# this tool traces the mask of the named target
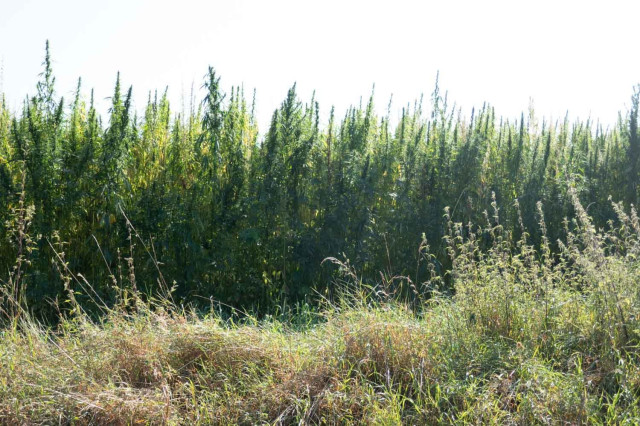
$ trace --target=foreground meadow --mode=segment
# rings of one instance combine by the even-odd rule
[[[99,320],[93,319],[80,308],[65,314],[56,328],[40,326],[23,307],[15,307],[0,335],[0,421],[4,424],[566,424],[637,424],[640,420],[640,364],[638,358],[640,299],[639,279],[640,223],[634,209],[627,215],[620,204],[612,204],[619,216],[615,226],[606,231],[596,230],[574,192],[570,191],[577,219],[565,222],[566,237],[558,243],[559,255],[552,255],[545,234],[546,225],[539,205],[540,244],[534,248],[526,231],[516,239],[501,227],[497,206],[480,228],[450,222],[445,240],[453,265],[450,276],[456,292],[446,294],[440,291],[444,279],[432,267],[425,291],[417,292],[412,281],[383,273],[377,285],[366,284],[346,260],[330,259],[343,271],[336,297],[317,309],[302,305],[281,309],[275,316],[225,315],[214,308],[202,315],[177,306],[168,299],[152,300],[125,291],[116,307],[104,308]],[[433,260],[425,243],[421,248],[424,263]]]

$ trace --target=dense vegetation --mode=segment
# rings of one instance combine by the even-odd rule
[[[144,294],[172,293],[174,300],[209,305],[211,301],[264,313],[282,304],[315,303],[319,296],[334,300],[333,279],[339,268],[323,259],[331,256],[350,261],[368,283],[380,285],[387,280],[407,298],[430,293],[425,284],[433,271],[444,276],[441,291],[451,290],[451,261],[444,243],[446,205],[453,222],[483,223],[494,196],[502,210],[503,226],[517,237],[527,229],[536,248],[541,244],[541,234],[536,231],[536,202],[543,201],[550,251],[558,253],[557,239],[564,236],[563,219],[575,215],[567,190],[574,189],[599,227],[616,218],[608,197],[630,204],[638,201],[640,142],[638,132],[638,91],[632,96],[632,108],[611,128],[588,121],[539,121],[533,109],[515,119],[500,119],[488,104],[466,116],[436,87],[430,98],[405,106],[400,117],[379,116],[372,97],[340,115],[332,109],[322,128],[319,104],[313,99],[302,103],[293,86],[260,137],[251,104],[240,87],[224,92],[217,72],[210,68],[204,80],[206,96],[187,111],[173,113],[166,92],[150,94],[142,117],[132,109],[133,88],[123,89],[118,75],[108,117],[101,119],[91,98],[83,98],[80,80],[74,100],[58,98],[48,48],[36,94],[26,99],[22,111],[10,112],[3,101],[0,107],[0,218],[1,224],[0,269],[10,271],[16,297],[41,317],[55,317],[55,309],[71,309],[65,288],[77,291],[81,302],[91,298],[111,304],[119,292],[141,290]],[[428,261],[421,261],[427,243],[432,254]],[[522,225],[517,218],[516,199],[522,213]],[[96,291],[84,290],[85,279]]]
[[[418,305],[401,301],[386,287],[383,292],[362,282],[358,272],[344,262],[338,264],[342,271],[340,303],[324,303],[320,312],[302,309],[294,316],[246,317],[240,323],[223,319],[214,310],[204,317],[178,308],[167,300],[146,302],[133,293],[134,305],[121,298],[113,308],[105,307],[101,323],[90,319],[76,304],[76,314],[65,316],[55,331],[41,327],[23,310],[0,335],[0,423],[7,424],[390,424],[640,424],[640,366],[638,355],[640,340],[640,221],[635,210],[628,214],[616,203],[619,225],[605,232],[597,232],[573,190],[569,194],[576,212],[575,230],[566,233],[557,256],[551,255],[544,216],[537,210],[542,245],[533,247],[526,232],[517,239],[503,227],[497,210],[491,211],[491,221],[465,236],[461,224],[447,223],[446,239],[456,293],[453,297],[436,294]],[[429,279],[435,285],[443,278],[435,272]]]
[[[83,99],[80,81],[72,102],[57,97],[48,49],[36,95],[26,99],[21,112],[8,111],[4,99],[0,105],[0,265],[6,273],[0,283],[0,424],[445,424],[640,424],[640,221],[636,209],[640,176],[639,88],[632,95],[631,109],[612,128],[582,121],[539,122],[532,107],[517,119],[500,119],[488,104],[466,117],[436,88],[428,101],[406,106],[399,118],[377,114],[372,97],[338,117],[333,109],[323,127],[318,103],[299,101],[293,85],[262,137],[241,87],[225,93],[213,68],[205,76],[206,97],[187,111],[173,114],[166,94],[150,94],[142,118],[132,108],[132,89],[123,90],[118,76],[108,117],[103,122],[92,101]]]

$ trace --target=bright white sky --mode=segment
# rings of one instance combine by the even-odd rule
[[[4,65],[2,88],[11,107],[16,111],[27,93],[34,93],[44,54],[45,39],[50,40],[58,93],[71,100],[78,76],[82,77],[85,96],[94,87],[102,111],[106,111],[118,69],[124,85],[133,85],[137,110],[143,109],[149,90],[168,86],[174,112],[181,109],[183,93],[187,99],[193,81],[198,89],[209,64],[217,69],[226,92],[233,85],[244,84],[248,99],[257,87],[257,111],[263,133],[273,110],[282,102],[289,87],[297,80],[300,95],[307,101],[315,88],[325,122],[332,103],[341,116],[347,106],[368,97],[375,82],[377,111],[385,111],[390,94],[394,94],[393,113],[397,114],[403,105],[431,92],[439,69],[441,86],[468,116],[471,108],[488,100],[502,116],[515,117],[527,108],[532,97],[538,114],[562,119],[567,109],[573,117],[600,119],[606,123],[614,123],[618,111],[626,111],[634,85],[640,83],[639,26],[640,2],[634,0],[580,1],[459,0],[455,1],[363,0],[212,0],[208,1],[122,0],[0,0],[0,60]]]

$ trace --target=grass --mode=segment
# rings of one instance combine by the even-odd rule
[[[465,309],[448,299],[435,302],[420,318],[404,306],[392,303],[327,312],[324,321],[298,331],[276,321],[256,324],[228,324],[214,316],[203,318],[158,309],[143,310],[132,315],[114,312],[100,324],[76,319],[65,321],[55,333],[28,322],[4,331],[0,339],[0,418],[4,424],[62,423],[83,424],[195,424],[320,423],[335,424],[382,423],[386,424],[481,423],[545,424],[598,422],[635,424],[640,418],[637,400],[640,383],[640,368],[634,356],[619,354],[604,342],[599,318],[589,308],[588,301],[568,292],[555,298],[552,329],[540,329],[542,311],[517,305],[512,320],[527,325],[510,336],[499,332],[501,318],[497,312],[487,323],[469,321]]]
[[[305,311],[294,321],[269,317],[260,321],[249,316],[241,321],[226,320],[214,312],[202,317],[166,302],[136,302],[108,308],[100,321],[90,320],[80,309],[62,319],[56,330],[41,326],[25,312],[11,319],[0,333],[0,422],[10,424],[510,424],[640,424],[640,363],[639,359],[640,319],[640,225],[634,209],[629,215],[617,204],[619,223],[607,231],[595,230],[579,202],[574,196],[576,220],[566,223],[567,235],[557,256],[551,254],[540,207],[540,245],[532,246],[526,231],[517,239],[501,230],[497,207],[484,228],[450,224],[446,239],[453,265],[454,296],[443,296],[436,291],[442,277],[432,276],[426,284],[432,295],[426,300],[394,294],[387,279],[378,286],[365,286],[347,263],[341,264],[350,288],[359,288],[366,295],[344,294],[339,303],[327,303],[316,312]]]

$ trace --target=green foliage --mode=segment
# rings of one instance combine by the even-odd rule
[[[502,207],[500,225],[516,239],[529,232],[529,239],[538,246],[544,237],[537,231],[537,201],[544,204],[549,246],[555,254],[561,250],[556,241],[565,234],[562,220],[575,214],[568,188],[574,187],[598,227],[617,217],[607,197],[637,204],[640,152],[638,132],[638,90],[634,92],[631,111],[610,129],[588,122],[538,122],[533,107],[516,119],[499,118],[488,103],[466,117],[436,85],[427,106],[421,100],[403,107],[399,120],[390,116],[391,101],[384,116],[377,115],[373,90],[367,102],[351,107],[341,116],[332,108],[325,127],[315,96],[307,102],[300,99],[293,85],[260,138],[254,117],[255,97],[249,107],[241,86],[224,91],[219,75],[210,67],[204,79],[205,99],[179,115],[172,111],[166,91],[151,93],[140,117],[132,110],[132,87],[124,93],[118,73],[108,117],[103,123],[91,100],[84,100],[80,79],[71,104],[57,97],[48,43],[36,96],[26,100],[21,112],[13,113],[0,103],[0,220],[8,221],[19,200],[19,185],[25,173],[24,202],[33,206],[32,234],[38,246],[23,277],[31,307],[45,316],[51,314],[51,302],[64,295],[49,243],[56,232],[68,246],[66,256],[70,269],[86,277],[106,301],[114,299],[113,277],[120,281],[130,244],[125,212],[161,265],[161,272],[178,287],[175,294],[182,302],[205,303],[211,298],[236,307],[267,311],[285,300],[294,303],[333,297],[336,268],[321,260],[331,256],[347,256],[368,281],[382,283],[379,272],[406,277],[418,286],[431,267],[442,273],[453,266],[442,238],[448,232],[441,212],[449,205],[451,221],[481,223],[495,198]],[[158,270],[151,259],[136,264],[139,285],[150,295],[157,291]],[[432,246],[433,262],[420,262],[415,249],[423,234]],[[0,248],[0,266],[9,271],[15,260],[13,247]],[[136,244],[132,257],[150,259],[140,243]],[[522,218],[517,213],[515,201],[521,206]],[[1,230],[4,241],[9,231]]]

